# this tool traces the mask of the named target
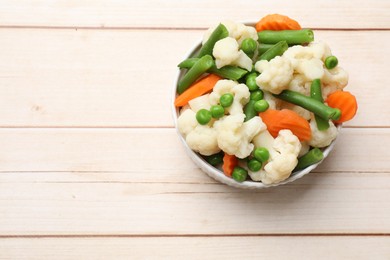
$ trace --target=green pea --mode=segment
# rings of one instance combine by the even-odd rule
[[[267,101],[265,100],[259,100],[255,102],[254,107],[255,111],[258,112],[262,112],[266,111],[269,107],[269,105]]]
[[[258,76],[256,72],[255,72],[248,74],[246,77],[246,85],[250,91],[254,91],[260,88],[257,85],[256,80],[257,76]]]
[[[209,123],[212,117],[211,114],[211,112],[205,109],[200,109],[196,114],[196,118],[199,124],[204,125],[205,125]]]
[[[331,69],[335,68],[338,64],[338,61],[337,57],[333,56],[328,56],[325,60],[325,65],[327,69]]]
[[[222,117],[222,115],[223,117],[225,112],[224,109],[221,105],[213,105],[213,107],[212,105],[210,109],[211,115],[212,117],[217,119]]]
[[[257,47],[257,43],[254,39],[250,38],[246,38],[248,39],[244,39],[241,44],[241,50],[250,57],[252,57]]]
[[[221,152],[208,156],[205,157],[206,160],[210,165],[215,166],[221,164],[223,161],[223,154],[224,156],[223,152]]]
[[[232,176],[232,178],[237,181],[240,182],[242,182],[246,180],[248,174],[247,170],[241,167],[237,166],[233,169]]]
[[[262,166],[262,162],[256,159],[252,159],[248,161],[247,165],[249,170],[253,171],[251,172],[256,172],[260,170]]]
[[[231,106],[233,102],[234,96],[230,93],[227,93],[223,94],[220,98],[220,104],[221,106],[226,108],[227,107]]]
[[[264,95],[262,90],[258,89],[260,90],[258,90],[251,92],[250,96],[250,100],[258,101],[259,100],[263,99]]]
[[[257,147],[253,152],[253,156],[259,161],[264,163],[265,162],[269,159],[269,152],[267,148],[263,147]]]

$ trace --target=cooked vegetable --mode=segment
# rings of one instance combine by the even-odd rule
[[[268,30],[272,30],[276,31],[283,30],[300,30],[301,28],[300,24],[296,21],[292,19],[287,16],[278,14],[271,14],[264,17],[254,25],[257,31]]]
[[[245,70],[235,66],[232,66],[228,65],[218,69],[217,68],[214,61],[213,60],[213,65],[209,70],[208,68],[207,72],[218,75],[219,76],[223,78],[225,78],[233,80],[238,80],[248,73],[249,72]],[[182,68],[190,69],[199,59],[200,58],[188,58],[180,63],[177,67]]]
[[[278,95],[274,95],[275,97],[302,107],[312,112],[320,117],[324,119],[328,119],[337,120],[341,117],[341,113],[339,109],[330,107],[317,100],[294,91],[289,90],[285,90]]]
[[[230,107],[232,105],[234,98],[234,96],[230,93],[227,93],[223,94],[220,98],[220,104],[221,106],[227,108],[225,107]]]
[[[259,56],[258,60],[265,60],[269,61],[275,57],[277,56],[281,56],[288,48],[288,45],[286,41],[281,41],[277,43],[270,48],[260,56]]]
[[[238,163],[238,159],[234,155],[230,155],[226,153],[225,153],[223,157],[223,164],[222,168],[225,175],[231,177],[234,169],[237,165]]]
[[[220,40],[229,36],[229,33],[227,29],[223,24],[219,24],[212,33],[208,39],[202,46],[197,57],[202,57],[206,55],[212,55],[213,49],[215,45],[216,42]]]
[[[204,125],[208,124],[210,121],[212,117],[211,112],[208,110],[204,109],[200,109],[196,114],[196,118],[199,124]]]
[[[334,125],[332,121],[329,121],[329,128],[325,130],[320,131],[317,126],[317,124],[315,120],[311,120],[310,122],[311,132],[311,138],[308,142],[309,146],[316,147],[320,148],[325,147],[331,144],[332,141],[336,138],[338,134],[338,130],[336,126]]]
[[[263,91],[259,89],[260,90],[258,90],[251,92],[250,97],[251,100],[257,101],[263,99],[264,95]]]
[[[288,30],[276,31],[266,30],[258,32],[259,42],[269,44],[275,44],[281,41],[286,41],[288,45],[301,44],[308,43],[313,41],[314,39],[314,34],[312,30],[310,29],[303,29],[299,30]]]
[[[267,110],[269,107],[269,105],[267,101],[265,100],[258,100],[260,101],[256,101],[254,105],[254,110],[259,113],[259,112],[263,112]]]
[[[255,110],[254,106],[256,102],[257,101],[251,100],[245,105],[244,110],[245,118],[244,122],[245,120],[245,122],[251,119],[257,115],[256,111]]]
[[[253,57],[254,54],[257,48],[257,41],[251,38],[247,38],[243,40],[240,47],[241,49],[247,56],[252,57]]]
[[[326,101],[330,107],[335,108],[341,110],[341,117],[337,119],[336,117],[334,120],[335,123],[342,123],[347,121],[353,118],[355,115],[357,111],[358,107],[357,102],[355,96],[350,93],[351,92],[343,91],[339,90],[331,94],[327,97]]]
[[[204,73],[213,66],[213,58],[209,55],[205,55],[196,62],[181,79],[178,84],[177,91],[180,95],[181,94],[194,82]]]
[[[264,163],[264,162],[268,161],[270,156],[269,151],[266,147],[257,147],[253,152],[253,156],[259,161]]]
[[[176,98],[174,103],[176,107],[180,107],[186,105],[189,101],[206,93],[212,90],[215,85],[221,78],[219,76],[212,74],[210,74],[196,82],[185,91]]]
[[[259,89],[259,88],[256,83],[256,79],[258,75],[256,72],[252,72],[252,73],[247,74],[246,78],[246,82],[245,83],[250,91],[254,91],[258,89]]]
[[[266,52],[268,50],[275,45],[273,44],[268,44],[260,43],[258,47],[258,54],[259,56]]]
[[[294,170],[295,171],[301,170],[313,164],[320,162],[323,158],[323,152],[318,148],[313,148],[307,153],[298,159],[298,163]]]
[[[247,56],[242,50],[239,50],[239,44],[233,37],[228,37],[218,41],[215,45],[213,51],[213,55],[215,58],[215,63],[217,68],[219,69],[227,65],[234,65],[245,69],[250,72],[252,68],[252,59]]]
[[[321,88],[321,80],[319,79],[314,79],[311,84],[310,93],[311,97],[321,102],[323,102],[323,100]],[[324,119],[320,117],[317,115],[315,115],[315,119],[317,126],[318,130],[323,131],[329,128],[329,121],[328,119]]]
[[[248,169],[253,172],[256,172],[260,170],[262,166],[262,162],[256,159],[250,159],[247,164]]]
[[[225,112],[224,109],[221,105],[214,105],[212,106],[211,106],[210,110],[212,117],[217,119],[222,117],[222,115],[223,117]]]
[[[220,152],[209,156],[205,156],[206,161],[211,165],[214,166],[216,166],[222,163],[223,162],[223,158],[224,154],[223,152]]]
[[[246,180],[248,175],[248,171],[242,167],[236,166],[233,170],[232,174],[232,178],[237,181],[240,182],[242,182]]]
[[[298,137],[300,141],[305,141],[310,140],[311,136],[311,131],[310,126],[308,121],[299,115],[295,112],[291,110],[285,109],[279,110],[269,109],[264,112],[258,114],[267,126],[267,129],[274,138],[277,136],[280,130],[285,129],[291,130],[292,133]]]
[[[324,62],[327,69],[331,69],[335,68],[338,64],[338,60],[337,57],[333,56],[328,56],[325,60],[325,62]]]

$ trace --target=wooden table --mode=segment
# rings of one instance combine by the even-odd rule
[[[169,1],[146,0],[142,1],[19,1],[3,0],[0,6],[0,259],[147,259],[156,258],[181,259],[390,259],[390,78],[390,1],[307,1],[231,1],[227,0]],[[325,39],[350,75],[348,90],[356,94],[359,102],[359,112],[354,120],[346,124],[333,153],[316,171],[293,183],[276,188],[253,191],[238,190],[215,182],[198,169],[186,155],[173,127],[169,102],[176,66],[193,43],[199,40],[206,28],[224,19],[241,20],[257,20],[264,15],[275,12],[286,14],[300,21],[303,26],[313,28],[317,39]]]

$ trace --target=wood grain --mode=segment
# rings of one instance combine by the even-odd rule
[[[105,28],[110,27],[133,27],[174,28],[190,27],[204,28],[225,19],[240,21],[245,20],[258,20],[263,16],[270,13],[280,13],[288,15],[298,20],[304,27],[321,28],[389,28],[390,20],[388,13],[390,6],[388,1],[344,1],[330,0],[320,3],[308,0],[294,1],[245,1],[245,5],[241,1],[225,0],[208,1],[202,0],[192,2],[175,0],[166,1],[148,0],[140,2],[119,0],[107,2],[102,0],[92,1],[68,1],[64,0],[48,2],[43,0],[33,1],[21,0],[23,1],[3,1],[0,5],[2,12],[0,19],[0,26],[8,26],[91,27]]]
[[[351,259],[355,260],[378,259],[388,259],[390,255],[389,245],[390,237],[287,237],[199,237],[115,238],[44,238],[28,239],[22,238],[0,239],[0,259],[16,259],[20,260],[27,259],[31,260],[52,259],[91,259],[95,260],[104,259],[212,259],[237,259],[236,255],[246,259],[295,259],[299,260],[306,259]]]
[[[0,82],[2,89],[0,100],[0,126],[35,127],[68,126],[85,127],[171,127],[173,123],[170,108],[171,92],[176,71],[176,66],[195,41],[201,37],[203,31],[176,30],[172,31],[137,30],[118,30],[98,31],[94,30],[0,29],[2,44],[0,51]],[[390,126],[390,113],[379,113],[378,111],[390,109],[388,98],[390,94],[390,88],[385,87],[389,82],[387,75],[382,69],[390,66],[390,49],[382,47],[390,35],[389,31],[316,31],[317,40],[326,40],[332,48],[335,55],[339,57],[340,63],[350,74],[350,83],[347,89],[356,95],[359,103],[358,115],[346,126]],[[160,47],[156,47],[157,38]]]

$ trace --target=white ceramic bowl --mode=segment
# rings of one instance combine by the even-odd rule
[[[290,177],[283,181],[278,183],[267,185],[260,182],[256,182],[251,180],[247,180],[240,183],[229,177],[224,174],[221,169],[216,168],[210,164],[205,160],[197,153],[192,150],[187,144],[184,138],[178,130],[177,119],[179,114],[179,110],[174,105],[174,101],[177,95],[176,91],[178,82],[183,75],[183,71],[178,68],[174,81],[172,91],[171,102],[171,106],[175,127],[180,139],[184,146],[186,151],[189,156],[199,168],[211,177],[216,180],[220,182],[237,188],[250,189],[260,189],[270,187],[277,186],[291,182],[300,178],[307,174],[317,167],[329,154],[333,148],[335,144],[336,139],[326,148],[322,149],[324,156],[323,160],[318,163],[312,165],[302,170],[292,173]],[[190,57],[198,51],[201,45],[201,41],[193,46],[185,56],[182,60]],[[339,125],[337,130],[341,130],[341,125]],[[254,25],[249,23],[245,24]]]

